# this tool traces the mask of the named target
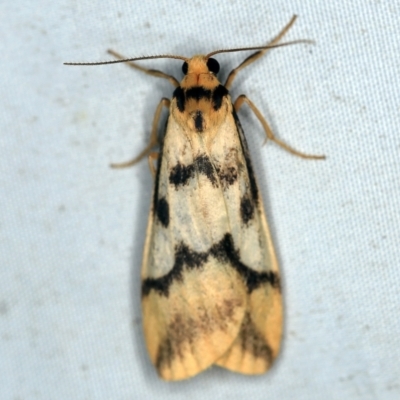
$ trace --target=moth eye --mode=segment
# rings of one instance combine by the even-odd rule
[[[207,61],[207,66],[210,72],[217,74],[219,72],[220,66],[217,60],[213,58],[209,58]]]
[[[182,66],[182,72],[186,75],[188,71],[188,63],[185,61]]]

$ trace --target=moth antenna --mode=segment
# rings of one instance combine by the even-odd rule
[[[216,54],[232,52],[237,52],[255,50],[262,50],[271,49],[279,47],[287,46],[291,45],[304,43],[305,44],[315,44],[315,41],[306,39],[301,39],[288,42],[273,45],[262,46],[250,47],[239,48],[227,49],[222,49],[215,51],[212,52],[206,55],[206,58],[210,58],[212,56]]]
[[[176,55],[155,55],[153,56],[147,56],[125,59],[119,60],[115,60],[96,62],[66,62],[62,63],[65,65],[72,66],[88,66],[103,65],[120,63],[136,61],[152,59],[160,59],[162,58],[177,59],[185,61],[189,60],[185,57]]]

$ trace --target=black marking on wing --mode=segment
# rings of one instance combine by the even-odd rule
[[[221,108],[223,98],[227,96],[229,92],[228,91],[223,85],[218,85],[214,90],[212,94],[212,98],[213,106],[214,110],[217,111]]]
[[[247,142],[245,138],[243,130],[238,117],[235,111],[233,109],[233,117],[234,117],[237,129],[241,143],[242,149],[246,163],[250,184],[250,188],[251,194],[255,204],[258,204],[259,198],[258,187],[255,178],[254,172],[251,161],[248,148]]]
[[[194,164],[189,164],[191,165],[186,166],[180,163],[178,163],[171,169],[169,177],[169,182],[174,185],[175,185],[176,190],[179,186],[183,186],[187,184],[189,180],[190,179],[194,176],[194,172],[195,168]]]
[[[169,224],[169,218],[170,220],[169,211],[169,205],[165,197],[161,197],[163,198],[158,199],[156,207],[156,213],[159,220],[164,227],[167,228]]]
[[[223,169],[217,167],[217,173],[219,177],[221,184],[223,188],[227,188],[232,185],[237,181],[238,175],[238,171],[236,167],[231,166]]]
[[[177,99],[176,100],[177,106],[180,112],[183,112],[185,108],[185,96],[184,91],[180,86],[176,88],[173,93],[173,98]]]
[[[199,330],[199,327],[194,319],[187,315],[183,315],[179,313],[175,313],[170,316],[170,321],[164,332],[164,338],[161,342],[158,348],[156,358],[156,368],[160,371],[166,367],[170,367],[172,362],[176,357],[183,358],[184,354],[185,343],[192,344]]]
[[[194,86],[194,87],[187,89],[185,94],[186,96],[186,100],[193,98],[197,101],[204,99],[209,100],[211,97],[211,90],[205,88],[201,86]]]
[[[155,290],[159,295],[168,297],[170,287],[174,281],[183,282],[183,271],[184,267],[188,270],[198,268],[202,268],[209,258],[211,256],[224,263],[228,263],[241,275],[245,282],[249,294],[263,284],[268,283],[273,287],[280,290],[280,281],[279,276],[275,271],[262,272],[258,272],[251,269],[240,261],[239,251],[235,250],[232,235],[227,232],[220,242],[213,245],[207,252],[195,252],[182,242],[175,247],[175,260],[173,268],[166,274],[159,278],[146,278],[142,284],[142,296],[148,295],[151,290]]]
[[[273,353],[271,348],[263,336],[260,334],[252,320],[249,313],[247,312],[244,317],[242,323],[240,331],[238,336],[240,340],[243,351],[249,352],[256,357],[264,359],[268,367],[272,364],[273,358]]]
[[[214,332],[219,331],[227,332],[227,325],[232,323],[237,324],[235,312],[237,308],[243,306],[244,300],[240,299],[226,298],[216,299],[213,309],[217,312],[217,318],[211,316],[212,310],[208,309],[204,304],[199,304],[192,316],[183,310],[182,311],[177,308],[171,308],[167,326],[163,326],[163,337],[160,341],[157,351],[155,365],[162,376],[162,370],[171,366],[172,362],[177,358],[181,360],[185,358],[187,346],[194,347],[198,342],[198,338],[202,336],[207,337]],[[252,336],[246,335],[244,344],[246,347],[243,351],[251,351],[256,346],[257,350],[262,347],[258,342],[259,337],[255,335]],[[253,338],[258,341],[255,343],[250,343]]]
[[[196,157],[193,163],[186,166],[180,163],[176,164],[171,170],[169,177],[169,182],[174,185],[177,190],[181,186],[188,184],[190,178],[194,178],[195,172],[206,175],[209,180],[214,187],[218,187],[218,182],[215,175],[213,166],[208,156],[203,154]]]
[[[156,368],[160,371],[163,367],[168,366],[170,366],[172,361],[175,356],[175,351],[173,348],[171,339],[167,336],[166,336],[162,343],[160,345],[158,349],[157,355],[155,363]]]
[[[242,220],[245,225],[254,217],[254,205],[252,199],[248,196],[246,195],[245,194],[241,200],[240,207],[240,213]]]
[[[203,125],[204,121],[202,112],[201,111],[197,111],[194,117],[195,128],[197,132],[202,132],[203,130]]]
[[[159,184],[161,167],[163,156],[162,158],[163,148],[163,141],[161,141],[160,150],[158,157],[156,174],[155,179],[155,183],[153,197],[153,214],[156,215],[158,214],[158,204],[159,198],[158,200],[159,190]],[[167,129],[168,121],[165,123],[164,136]]]
[[[214,172],[214,168],[208,156],[204,154],[197,156],[194,163],[198,172],[203,174],[206,175],[214,187],[218,187],[218,183]]]
[[[175,247],[175,260],[173,268],[165,275],[159,278],[148,278],[143,281],[142,286],[142,296],[148,295],[152,289],[157,291],[161,295],[168,297],[170,285],[175,281],[181,282],[183,279],[183,270],[184,266],[189,270],[202,267],[209,257],[207,253],[196,252],[190,249],[187,245],[182,242]]]
[[[229,261],[233,268],[235,268],[244,279],[249,293],[250,293],[264,283],[269,282],[271,286],[280,290],[280,281],[279,276],[275,271],[262,272],[258,272],[251,269],[241,262],[239,251],[235,250],[232,236],[230,233],[226,233],[223,239],[218,244],[213,246],[210,250],[210,254],[219,260],[224,262]]]

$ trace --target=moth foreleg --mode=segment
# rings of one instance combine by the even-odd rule
[[[284,149],[294,155],[298,156],[302,158],[311,159],[326,159],[325,155],[317,155],[307,154],[299,151],[288,145],[276,137],[273,133],[267,122],[264,117],[255,105],[244,95],[240,95],[236,100],[234,104],[235,111],[238,111],[245,101],[246,102],[255,115],[262,125],[266,134],[267,138],[271,140]]]
[[[118,163],[113,163],[109,165],[113,168],[123,168],[132,166],[138,162],[143,158],[149,155],[152,151],[153,147],[159,144],[158,129],[161,113],[163,106],[169,108],[170,106],[170,100],[166,98],[162,98],[156,109],[153,120],[150,141],[148,145],[138,156],[131,160],[126,162]]]

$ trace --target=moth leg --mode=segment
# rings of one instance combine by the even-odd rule
[[[156,168],[154,164],[158,160],[160,152],[152,152],[148,155],[148,159],[149,167],[150,171],[153,177],[154,180],[156,176]]]
[[[157,145],[160,144],[157,133],[158,133],[158,127],[161,113],[163,106],[170,108],[170,100],[166,98],[162,98],[157,107],[154,116],[152,124],[152,129],[149,143],[146,147],[138,156],[133,159],[126,162],[118,163],[114,163],[110,164],[111,168],[123,168],[132,166],[151,153],[152,148]]]
[[[269,49],[266,49],[255,52],[244,60],[240,65],[231,71],[225,83],[225,88],[229,89],[232,83],[238,72],[264,55]],[[294,15],[289,22],[274,39],[273,39],[265,46],[272,46],[278,43],[281,39],[288,31],[294,23],[297,17],[298,16]]]
[[[314,155],[303,153],[293,148],[282,141],[275,136],[272,131],[265,119],[261,113],[253,103],[244,95],[240,95],[236,100],[234,104],[235,109],[237,112],[245,101],[247,103],[262,125],[265,131],[267,138],[271,140],[277,144],[285,150],[293,154],[302,158],[311,159],[326,159],[325,155]]]
[[[158,77],[166,79],[175,87],[179,87],[179,82],[174,77],[163,72],[158,70],[145,68],[133,62],[127,62],[128,66],[141,71],[149,75]],[[123,57],[123,56],[116,52],[112,50],[108,50],[108,53],[116,58],[121,60],[126,58]]]

